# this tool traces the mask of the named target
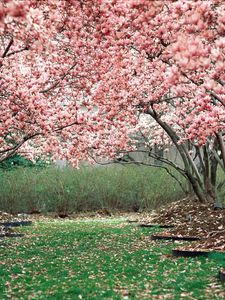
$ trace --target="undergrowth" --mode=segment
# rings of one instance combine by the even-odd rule
[[[178,199],[184,196],[184,193],[176,181],[162,169],[150,167],[144,167],[132,166],[124,167],[120,166],[100,167],[84,167],[78,170],[68,167],[62,169],[50,166],[45,168],[16,168],[10,171],[2,171],[0,174],[0,210],[6,211],[11,213],[26,212],[56,212],[65,213],[85,211],[93,211],[105,208],[110,210],[131,211],[149,210],[151,209]]]

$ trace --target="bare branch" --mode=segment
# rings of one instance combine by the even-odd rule
[[[18,53],[22,53],[21,52],[29,50],[29,46],[25,46],[24,48],[17,50],[11,52],[6,55],[6,57],[8,57]]]
[[[2,58],[5,58],[7,55],[10,49],[13,44],[13,38],[11,38],[2,56]]]
[[[29,135],[23,138],[21,142],[18,143],[14,146],[10,148],[0,151],[1,154],[7,153],[5,157],[0,158],[0,163],[6,159],[13,156],[20,147],[27,141],[38,135],[39,135],[39,133],[35,133],[37,134]]]
[[[102,162],[97,161],[94,157],[89,154],[89,155],[95,162],[96,163],[102,165],[118,164],[125,165],[134,165],[141,166],[139,165],[148,166],[159,168],[166,170],[166,171],[173,179],[177,181],[179,185],[185,194],[187,193],[187,192],[183,186],[181,181],[173,174],[172,173],[167,167],[161,165],[157,165],[149,163],[145,163],[141,161],[123,161],[116,159],[112,161],[102,163]]]

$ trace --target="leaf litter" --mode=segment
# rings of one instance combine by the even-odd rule
[[[196,199],[185,198],[185,199],[175,202],[156,211],[153,216],[148,217],[144,220],[146,224],[150,223],[154,223],[172,225],[176,225],[176,227],[172,229],[164,231],[157,235],[165,236],[192,237],[199,237],[201,240],[192,243],[181,248],[182,249],[198,250],[203,249],[213,251],[225,251],[225,209],[215,209],[213,204],[209,202],[207,203],[199,203]]]
[[[219,261],[205,259],[185,259],[172,257],[171,251],[175,244],[169,241],[157,243],[149,240],[149,234],[163,232],[158,228],[141,228],[125,222],[127,218],[134,218],[140,222],[153,223],[176,224],[176,229],[166,230],[163,234],[195,235],[205,239],[199,244],[190,244],[194,247],[210,246],[210,249],[221,249],[223,230],[224,210],[214,211],[210,205],[200,205],[194,202],[183,200],[151,214],[122,214],[115,219],[103,216],[93,219],[82,222],[82,217],[63,220],[39,216],[36,219],[36,224],[31,228],[18,228],[25,233],[27,238],[23,239],[8,240],[5,246],[0,247],[1,263],[1,283],[6,288],[0,288],[0,295],[2,299],[25,299],[45,299],[49,297],[66,297],[66,299],[74,299],[74,294],[81,299],[172,299],[176,296],[181,299],[223,299],[225,295],[224,289],[215,277],[219,265],[224,268],[224,260]],[[182,243],[182,248],[190,247],[188,243]],[[215,239],[212,245],[208,244]],[[221,234],[219,240],[217,234]],[[186,217],[192,215],[191,219]]]
[[[159,244],[149,240],[149,233],[155,233],[159,229],[141,228],[121,220],[113,220],[105,222],[88,222],[49,220],[48,222],[42,221],[37,221],[35,226],[28,228],[20,228],[21,232],[26,232],[28,238],[12,240],[7,240],[7,246],[0,249],[1,262],[0,291],[1,299],[106,299],[172,299],[176,297],[180,299],[212,299],[213,289],[208,289],[208,285],[214,285],[218,299],[223,299],[222,294],[223,290],[222,286],[217,284],[217,280],[213,275],[217,267],[217,262],[210,260],[189,260],[177,259],[171,256],[172,243],[171,242]]]

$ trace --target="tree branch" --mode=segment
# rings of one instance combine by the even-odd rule
[[[19,148],[27,141],[32,138],[38,135],[39,135],[39,133],[35,133],[37,134],[29,135],[23,138],[21,142],[18,143],[13,147],[0,151],[0,152],[2,155],[8,152],[8,154],[5,154],[7,155],[1,158],[0,159],[0,163],[6,159],[14,155]]]
[[[12,36],[2,56],[2,58],[5,58],[7,55],[10,49],[13,44],[13,39]]]
[[[136,165],[140,166],[141,165],[154,167],[159,168],[166,170],[166,171],[173,179],[177,181],[181,188],[184,193],[186,194],[187,192],[184,188],[181,181],[173,174],[172,173],[167,167],[163,166],[156,165],[154,164],[146,163],[139,161],[135,161],[127,162],[116,159],[112,161],[108,162],[100,163],[102,162],[97,161],[94,157],[89,154],[89,155],[97,164],[104,165],[108,165],[116,163],[116,164],[127,165]]]
[[[17,50],[11,52],[6,55],[6,57],[8,57],[18,53],[22,53],[21,52],[29,50],[29,46],[25,46],[24,48]]]
[[[77,63],[76,61],[67,71],[66,73],[62,75],[60,79],[53,84],[53,85],[48,88],[42,90],[39,92],[44,94],[47,93],[51,90],[57,87],[60,83],[69,73],[76,65]]]

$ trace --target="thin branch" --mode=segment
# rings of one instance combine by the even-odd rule
[[[180,144],[179,143],[179,138],[176,133],[167,123],[162,121],[154,109],[152,103],[152,110],[149,109],[149,110],[144,113],[148,114],[153,117],[153,118],[169,136],[174,144],[178,150],[182,158],[185,168],[186,172],[188,172],[187,176],[191,176],[193,180],[194,179],[192,175],[189,170],[191,165],[191,167],[197,178],[198,182],[198,183],[202,189],[203,185],[202,180],[194,162],[192,158],[187,150],[184,145]]]
[[[112,161],[102,163],[102,162],[97,161],[94,157],[89,154],[89,155],[95,162],[96,163],[100,165],[120,164],[123,165],[136,165],[140,166],[141,165],[154,167],[159,168],[166,170],[166,171],[173,179],[177,181],[177,182],[180,186],[183,192],[186,194],[187,192],[184,188],[181,181],[173,174],[172,173],[167,167],[153,164],[147,163],[146,163],[139,161],[124,162],[120,160],[117,159]]]
[[[17,50],[11,52],[6,55],[6,57],[8,57],[18,53],[22,53],[21,52],[29,50],[29,46],[25,46],[24,48]]]
[[[69,127],[73,126],[74,125],[82,125],[82,123],[77,123],[79,122],[75,121],[67,125],[59,127],[53,130],[53,132],[57,132]]]
[[[211,150],[215,158],[220,166],[225,173],[225,167],[222,162],[221,159],[220,159],[218,154],[217,151],[213,150]]]
[[[217,97],[216,93],[207,89],[205,90],[218,101],[225,107],[225,101],[218,96]]]
[[[212,97],[218,101],[224,106],[225,106],[225,101],[218,96],[215,92],[211,91],[208,89],[206,89],[207,93],[211,95]],[[186,73],[181,70],[180,69],[180,73],[187,79],[192,83],[196,85],[196,86],[200,86],[202,84],[197,82],[196,81],[189,77],[188,76]],[[172,66],[172,64],[167,61],[163,60],[161,60],[165,63],[170,66]]]
[[[53,84],[53,85],[48,88],[42,90],[39,92],[44,94],[47,93],[51,90],[57,87],[60,83],[69,73],[76,65],[77,63],[76,61],[67,71],[66,73],[62,75],[60,79]]]
[[[147,151],[149,156],[155,159],[158,159],[167,164],[171,166],[177,170],[177,171],[181,173],[182,176],[186,176],[184,177],[187,178],[185,171],[172,161],[167,158],[163,157],[160,156],[155,153],[152,152],[152,148],[148,145],[148,140],[144,134],[143,134],[141,130],[139,130],[146,143],[145,145],[145,147],[147,143],[147,146],[149,150],[150,151]],[[136,150],[139,152],[140,152],[140,150]],[[143,151],[145,151],[144,149]]]
[[[5,156],[1,158],[0,159],[0,163],[6,159],[13,156],[16,152],[24,143],[30,139],[31,139],[36,136],[40,134],[39,133],[35,133],[37,134],[29,135],[23,138],[21,142],[17,143],[15,146],[4,150],[5,151],[0,151],[1,154],[3,154],[7,152],[9,153]]]
[[[216,80],[216,81],[223,86],[225,86],[225,82],[219,79]]]
[[[187,178],[185,171],[182,169],[177,165],[170,160],[166,158],[160,156],[151,152],[152,151],[142,150],[132,150],[130,151],[120,151],[119,154],[122,153],[122,154],[139,153],[146,153],[151,157],[154,159],[160,160],[162,162],[172,167],[177,170],[180,174],[186,178]]]
[[[6,57],[8,52],[9,52],[10,49],[13,44],[13,38],[11,38],[2,56],[2,58],[5,58]]]

